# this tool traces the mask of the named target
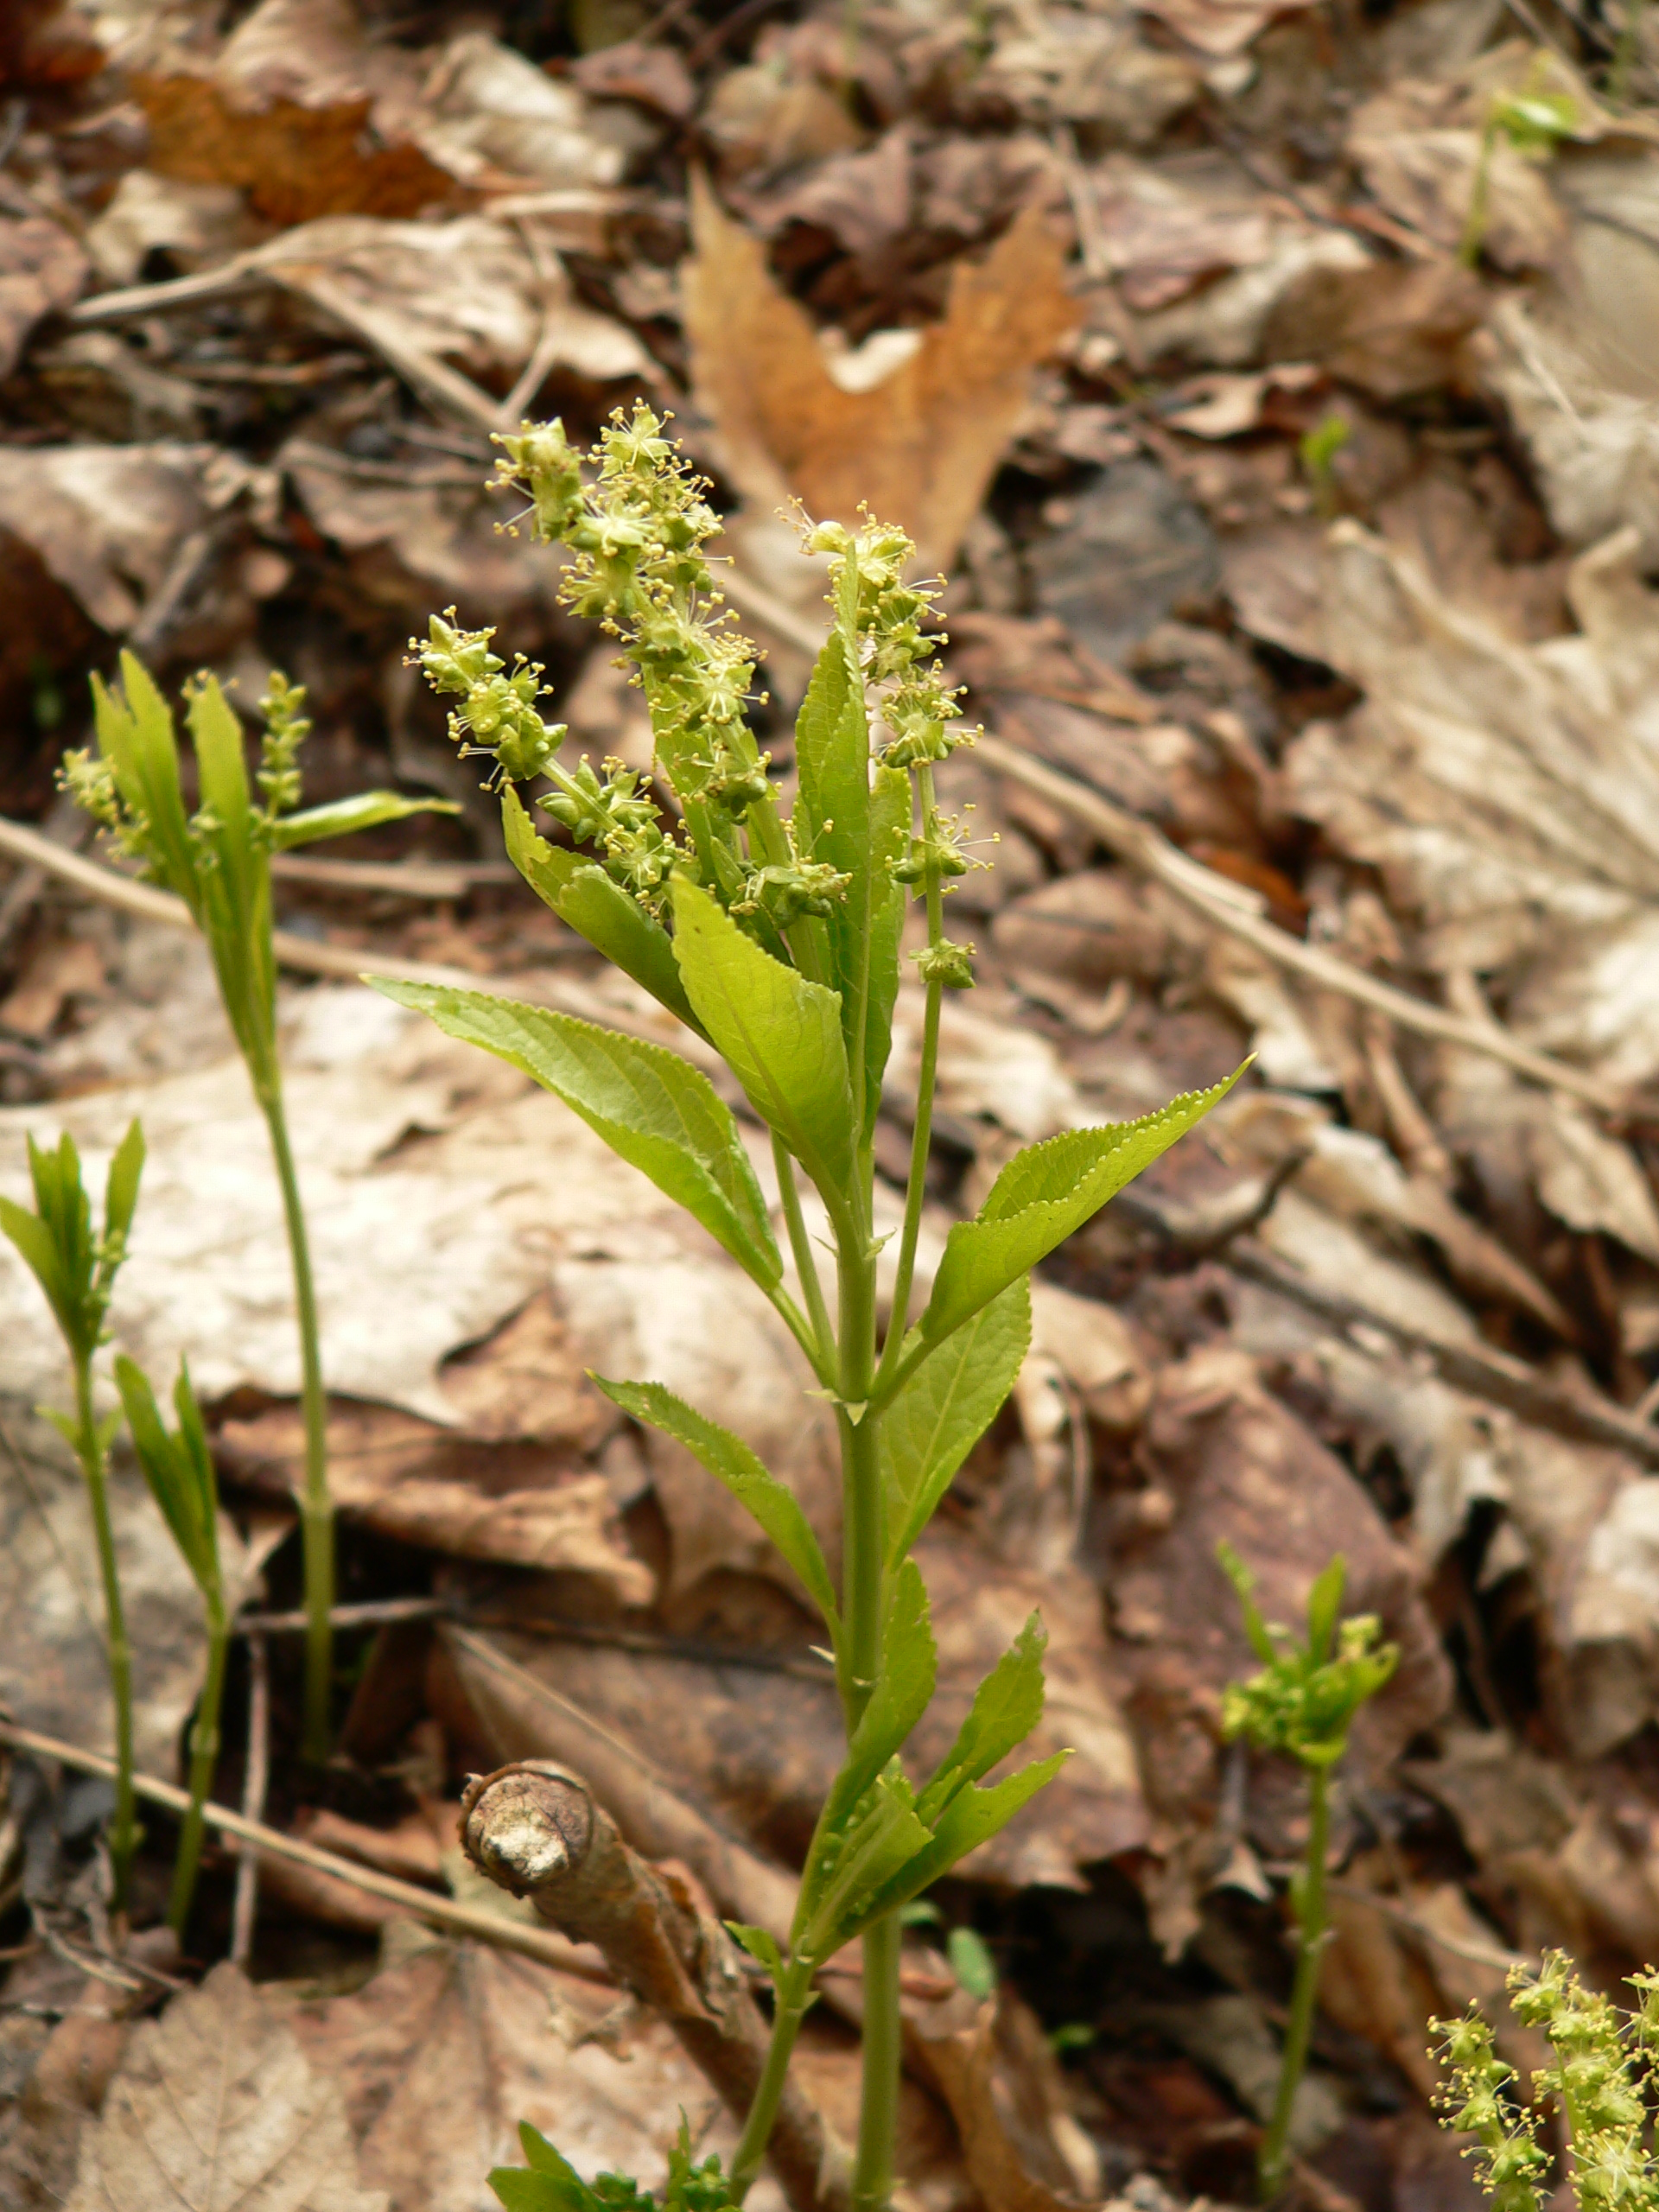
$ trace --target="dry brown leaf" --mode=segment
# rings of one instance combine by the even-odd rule
[[[370,48],[352,0],[266,0],[241,22],[211,63],[181,55],[172,66],[137,74],[133,89],[146,114],[150,135],[149,165],[160,175],[188,182],[245,188],[258,213],[281,226],[344,212],[402,217],[454,197],[456,180],[409,137],[409,120],[419,92],[419,64],[388,41]]]
[[[1317,360],[1332,374],[1386,403],[1446,385],[1455,372],[1459,349],[1487,311],[1487,294],[1474,274],[1452,260],[1387,263],[1362,260],[1306,270],[1284,286],[1262,321],[1262,346],[1271,358]]]
[[[1319,822],[1340,850],[1382,868],[1394,911],[1419,925],[1419,957],[1442,971],[1498,972],[1508,992],[1510,1025],[1529,1042],[1637,1084],[1659,1069],[1659,1032],[1649,982],[1659,930],[1659,773],[1638,721],[1655,677],[1655,628],[1634,531],[1614,538],[1573,564],[1567,588],[1580,633],[1519,646],[1473,609],[1450,605],[1412,560],[1349,523],[1334,530],[1325,594],[1325,656],[1370,695],[1344,726],[1315,725],[1288,750],[1285,772],[1299,811]],[[1659,1254],[1659,1217],[1630,1190],[1637,1209],[1623,1233],[1638,1249]]]
[[[1198,96],[1201,79],[1188,58],[1149,45],[1140,35],[1132,14],[1052,8],[1003,20],[1007,25],[977,79],[977,91],[987,99],[1007,102],[1023,118],[1039,124],[1067,123],[1096,125],[1109,142],[1136,146],[1152,143],[1168,123]]]
[[[41,317],[68,307],[77,298],[88,271],[88,255],[61,225],[44,217],[26,216],[17,219],[0,219],[0,378],[10,376],[21,357],[30,332]]]
[[[203,445],[160,443],[137,446],[67,445],[27,448],[13,445],[0,450],[0,533],[21,543],[101,628],[118,635],[135,623],[144,601],[157,591],[181,544],[240,494],[259,482],[256,473],[232,454]]]
[[[995,1998],[977,2002],[963,1992],[937,2003],[908,2003],[906,2014],[913,2057],[944,2099],[957,2123],[967,2169],[988,2212],[1066,2212],[1101,2194],[1100,2155],[1072,2114],[1056,2061],[1036,2018],[1021,1999],[1004,1986]]]
[[[255,2201],[271,2212],[385,2212],[385,2193],[361,2186],[341,2092],[331,2073],[313,2069],[291,2031],[270,2013],[239,1970],[227,1962],[214,1968],[201,1986],[175,1998],[158,2021],[140,2026],[111,2086],[102,2117],[83,2134],[79,2168],[67,2212],[171,2212],[182,2202],[203,2212],[228,2212]]]
[[[494,1447],[388,1408],[336,1402],[328,1427],[330,1482],[340,1509],[388,1537],[449,1555],[583,1573],[620,1604],[646,1604],[654,1593],[655,1578],[626,1543],[605,1477],[572,1464],[571,1452],[551,1453],[534,1441]],[[286,1405],[251,1419],[226,1422],[219,1438],[228,1465],[239,1478],[282,1498],[295,1495],[303,1484],[304,1427],[298,1408]],[[548,1412],[571,1397],[574,1373],[549,1376]]]
[[[684,314],[700,401],[721,429],[723,463],[749,503],[765,512],[797,495],[813,515],[855,522],[862,502],[912,534],[924,572],[948,567],[1027,403],[1028,373],[1075,325],[1077,313],[1064,284],[1064,251],[1040,208],[1028,208],[980,262],[957,264],[944,321],[927,327],[898,364],[869,389],[849,389],[833,374],[825,348],[805,311],[774,282],[761,244],[724,213],[705,180],[693,179],[694,253],[683,273]]]
[[[1150,0],[1146,10],[1198,51],[1217,58],[1237,54],[1276,16],[1289,14],[1312,3],[1307,0]]]

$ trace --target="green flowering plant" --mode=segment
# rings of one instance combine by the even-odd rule
[[[1264,2202],[1278,2195],[1288,2171],[1292,2115],[1311,2040],[1328,1917],[1325,1879],[1330,1837],[1330,1778],[1344,1754],[1354,1717],[1391,1677],[1398,1661],[1397,1646],[1377,1643],[1381,1627],[1374,1616],[1340,1618],[1346,1570],[1343,1556],[1335,1556],[1310,1587],[1305,1638],[1264,1620],[1254,1598],[1254,1578],[1235,1549],[1223,1542],[1217,1555],[1238,1596],[1247,1636],[1262,1665],[1256,1675],[1225,1686],[1221,1732],[1228,1741],[1244,1736],[1259,1750],[1288,1755],[1302,1764],[1308,1779],[1309,1822],[1304,1863],[1291,1884],[1291,1901],[1298,1927],[1297,1961],[1274,2111],[1259,2152],[1258,2171]]]
[[[1474,2005],[1459,2020],[1434,2020],[1445,2085],[1440,2101],[1443,2124],[1473,2139],[1468,2147],[1482,2188],[1502,2212],[1543,2212],[1552,2160],[1536,2139],[1540,2107],[1554,2101],[1564,2122],[1568,2179],[1574,2202],[1586,2212],[1636,2212],[1659,2199],[1649,2106],[1659,2048],[1659,1975],[1649,1969],[1629,1978],[1638,2004],[1628,2012],[1583,1983],[1567,1954],[1553,1950],[1536,1969],[1518,1964],[1509,1975],[1511,2009],[1522,2024],[1541,2031],[1555,2054],[1554,2063],[1534,2073],[1529,2103],[1518,2099],[1516,2071],[1497,2056],[1492,2028]]]
[[[794,1283],[739,1123],[709,1080],[682,1055],[553,1012],[464,989],[380,980],[378,988],[531,1075],[697,1219],[760,1288],[793,1336],[816,1395],[834,1408],[842,1474],[842,1570],[838,1587],[799,1503],[742,1440],[654,1382],[600,1381],[621,1410],[683,1443],[755,1516],[823,1619],[838,1681],[849,1749],[811,1840],[787,1942],[751,1927],[733,1929],[773,1984],[769,2056],[725,2186],[739,2203],[759,2171],[817,1969],[853,1939],[864,1944],[863,2084],[852,2195],[861,2212],[877,2212],[891,2194],[899,2053],[900,1910],[1024,1806],[1062,1763],[1062,1752],[988,1782],[1041,1715],[1043,1630],[1034,1615],[985,1681],[943,1764],[918,1784],[899,1755],[932,1697],[938,1663],[926,1591],[911,1551],[968,1452],[1008,1396],[1030,1341],[1029,1270],[1210,1109],[1227,1081],[1132,1123],[1076,1129],[1027,1149],[1005,1166],[975,1218],[955,1224],[920,1313],[911,1314],[944,991],[972,986],[972,949],[944,935],[944,896],[967,864],[958,827],[938,805],[933,770],[965,738],[928,628],[933,591],[905,580],[910,541],[877,522],[804,529],[805,550],[829,555],[830,625],[795,726],[796,799],[788,811],[747,717],[759,656],[723,609],[705,549],[720,521],[657,416],[643,405],[615,415],[585,462],[555,422],[504,437],[500,471],[537,537],[567,548],[563,601],[617,639],[652,718],[656,788],[620,762],[563,762],[564,727],[543,720],[542,669],[493,651],[493,634],[437,615],[410,650],[451,709],[450,732],[499,793],[506,851],[544,903],[720,1054],[768,1139]],[[885,1330],[878,1300],[874,1147],[911,898],[924,908],[922,1046],[910,1166]],[[828,1215],[834,1278],[824,1280],[801,1198],[804,1175]],[[563,835],[557,843],[537,829],[532,806]]]
[[[334,1540],[327,1464],[326,1408],[316,1306],[304,1213],[285,1113],[277,1048],[270,855],[428,811],[455,811],[452,804],[377,791],[297,812],[302,787],[297,753],[311,727],[303,713],[304,690],[275,672],[260,705],[264,724],[259,767],[251,786],[239,722],[216,678],[204,677],[187,690],[187,716],[198,772],[199,806],[190,812],[183,795],[177,734],[172,712],[140,660],[124,652],[117,690],[93,677],[97,752],[70,751],[60,768],[61,784],[144,874],[182,899],[207,943],[227,1016],[269,1131],[289,1242],[302,1356],[306,1471],[301,1511],[308,1623],[305,1713],[306,1756],[320,1763],[328,1753]]]

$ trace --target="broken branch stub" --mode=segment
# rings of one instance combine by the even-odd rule
[[[725,1929],[700,1913],[686,1890],[632,1851],[582,1778],[550,1762],[528,1760],[470,1780],[461,1802],[461,1832],[465,1850],[480,1872],[516,1896],[529,1897],[540,1915],[567,1934],[596,1944],[620,1983],[665,2018],[690,2056],[740,2120],[747,2112],[764,2066],[769,2031]],[[793,2212],[848,2212],[850,2200],[847,2153],[812,2102],[791,2082],[784,2091],[768,2155]]]

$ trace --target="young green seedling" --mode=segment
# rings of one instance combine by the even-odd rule
[[[1334,466],[1336,456],[1350,441],[1353,429],[1350,420],[1332,409],[1299,440],[1298,454],[1313,496],[1315,512],[1322,521],[1334,521],[1338,510],[1338,491]]]
[[[188,1921],[201,1850],[203,1815],[219,1750],[219,1721],[230,1630],[219,1561],[216,1470],[187,1367],[181,1363],[173,1396],[179,1427],[171,1433],[165,1427],[149,1381],[133,1360],[118,1355],[115,1363],[116,1379],[142,1471],[203,1599],[207,1637],[207,1657],[203,1685],[190,1739],[188,1808],[181,1833],[168,1913],[168,1923],[182,1942]]]
[[[1247,1634],[1263,1669],[1249,1681],[1227,1685],[1221,1722],[1226,1739],[1246,1736],[1258,1749],[1287,1754],[1301,1763],[1308,1778],[1309,1821],[1304,1866],[1291,1885],[1299,1937],[1289,2017],[1273,2115],[1259,2153],[1259,2178],[1264,2202],[1276,2196],[1288,2171],[1291,2115],[1311,2041],[1327,1923],[1325,1861],[1329,1847],[1331,1773],[1344,1756],[1355,1713],[1389,1680],[1398,1659],[1397,1647],[1376,1644],[1380,1624],[1370,1615],[1338,1621],[1346,1570],[1342,1556],[1335,1557],[1309,1590],[1306,1639],[1298,1642],[1287,1630],[1264,1622],[1253,1597],[1254,1578],[1231,1546],[1223,1543],[1217,1554],[1239,1597]]]
[[[1524,2025],[1541,2031],[1556,2054],[1554,2063],[1534,2074],[1530,2103],[1516,2098],[1515,2070],[1497,2056],[1491,2029],[1475,2004],[1460,2020],[1432,2022],[1447,2085],[1440,2101],[1444,2124],[1474,2139],[1469,2146],[1480,2185],[1501,2212],[1539,2212],[1559,2198],[1547,2188],[1551,2159],[1536,2139],[1539,2108],[1547,2099],[1555,2103],[1565,2126],[1571,2198],[1582,2212],[1643,2212],[1659,2198],[1659,2171],[1649,2110],[1659,2044],[1659,1976],[1650,1969],[1629,1978],[1639,2001],[1634,2011],[1624,2013],[1600,1993],[1586,1989],[1566,1953],[1548,1952],[1537,1970],[1517,1965],[1507,1978],[1512,2010]]]
[[[1541,88],[1547,57],[1540,56],[1525,86],[1516,92],[1493,95],[1481,134],[1469,207],[1459,249],[1459,262],[1471,270],[1478,265],[1489,222],[1491,171],[1495,151],[1501,140],[1524,157],[1536,162],[1547,159],[1562,139],[1571,137],[1580,123],[1577,104],[1569,92],[1550,92]]]
[[[308,1621],[304,1749],[318,1763],[328,1751],[334,1558],[333,1508],[327,1473],[326,1410],[316,1307],[305,1219],[285,1114],[277,1048],[270,855],[429,810],[454,812],[453,804],[377,791],[296,813],[302,787],[296,753],[311,726],[302,715],[304,691],[275,673],[261,707],[265,721],[257,798],[249,785],[241,728],[216,678],[204,677],[187,691],[187,713],[197,764],[200,804],[193,815],[184,802],[173,715],[141,662],[124,652],[118,690],[93,679],[99,753],[72,752],[64,758],[61,783],[149,876],[182,899],[207,940],[228,1018],[270,1134],[289,1243],[301,1346],[307,1471],[301,1506]]]
[[[110,1840],[114,1905],[124,1910],[132,1859],[140,1837],[135,1816],[131,1665],[107,1493],[107,1454],[119,1415],[98,1419],[92,1398],[92,1362],[105,1337],[105,1320],[117,1275],[125,1257],[144,1157],[143,1132],[135,1120],[112,1157],[106,1181],[102,1230],[95,1236],[78,1151],[67,1131],[54,1150],[28,1144],[36,1211],[0,1198],[0,1227],[34,1274],[50,1306],[70,1359],[76,1407],[73,1415],[43,1409],[74,1452],[85,1479],[94,1530],[105,1603],[105,1649],[113,1699],[117,1769],[116,1804]]]
[[[415,650],[433,687],[453,700],[452,734],[493,761],[508,853],[544,902],[720,1053],[769,1140],[794,1285],[739,1124],[709,1080],[679,1054],[555,1013],[461,989],[383,982],[381,989],[531,1074],[696,1218],[750,1277],[786,1325],[836,1421],[843,1481],[840,1588],[798,1501],[742,1440],[654,1382],[601,1382],[621,1410],[683,1443],[755,1516],[822,1618],[835,1660],[849,1749],[810,1843],[787,1942],[751,1927],[734,1930],[774,1984],[771,2051],[726,2184],[738,2202],[758,2174],[817,1969],[855,1937],[864,1942],[863,2086],[852,2190],[858,2212],[879,2212],[890,2195],[898,2097],[899,1910],[1013,1816],[1058,1769],[1063,1752],[982,1787],[1041,1714],[1043,1630],[1034,1614],[978,1694],[951,1751],[919,1788],[899,1756],[932,1697],[937,1660],[925,1589],[911,1553],[961,1464],[1009,1394],[1030,1340],[1029,1270],[1208,1110],[1227,1083],[1130,1124],[1078,1128],[1025,1150],[1004,1167],[976,1217],[953,1226],[921,1313],[911,1319],[944,991],[972,984],[971,949],[944,936],[944,893],[965,867],[957,824],[939,811],[932,772],[958,742],[956,705],[924,628],[932,594],[902,581],[912,546],[895,529],[819,527],[807,547],[830,555],[832,621],[796,726],[797,799],[787,815],[745,715],[757,654],[724,616],[702,548],[720,522],[652,411],[615,415],[585,469],[556,423],[504,438],[503,480],[525,491],[535,534],[568,547],[564,602],[620,639],[649,709],[666,813],[633,769],[560,762],[564,729],[541,718],[539,668],[493,653],[491,636],[436,616]],[[876,1230],[874,1153],[910,895],[923,903],[921,1052],[908,1183],[897,1237]],[[824,1207],[835,1268],[826,1284],[798,1190],[804,1174]],[[540,778],[550,786],[536,802],[569,842],[544,840],[516,787]],[[894,1266],[886,1333],[880,1328],[877,1267],[890,1243]]]

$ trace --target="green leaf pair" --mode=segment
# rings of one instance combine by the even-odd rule
[[[677,2140],[669,2152],[669,2172],[660,2199],[626,2176],[603,2172],[589,2183],[534,2126],[523,2122],[518,2133],[527,2163],[526,2168],[495,2168],[487,2178],[506,2212],[726,2212],[735,2205],[715,2155],[694,2162],[688,2121],[683,2113]]]
[[[73,1359],[88,1361],[99,1344],[117,1273],[125,1256],[145,1154],[142,1128],[135,1120],[112,1157],[106,1181],[102,1230],[95,1235],[78,1150],[67,1130],[54,1148],[42,1148],[29,1139],[29,1158],[37,1209],[33,1212],[9,1199],[0,1198],[0,1227],[36,1277]]]
[[[918,1794],[899,1766],[898,1754],[931,1699],[938,1665],[925,1586],[913,1560],[906,1560],[893,1578],[884,1627],[881,1670],[819,1821],[808,1853],[791,1938],[791,1955],[817,1966],[873,1923],[918,1896],[970,1852],[998,1834],[1071,1755],[1065,1751],[1030,1764],[988,1788],[976,1786],[1032,1732],[1043,1713],[1045,1632],[1035,1612],[980,1689],[950,1750]]]
[[[181,1363],[173,1395],[178,1429],[167,1429],[149,1380],[134,1361],[122,1354],[115,1360],[115,1377],[143,1475],[213,1619],[222,1621],[224,1605],[218,1536],[218,1495],[216,1472],[204,1423],[186,1365]]]

